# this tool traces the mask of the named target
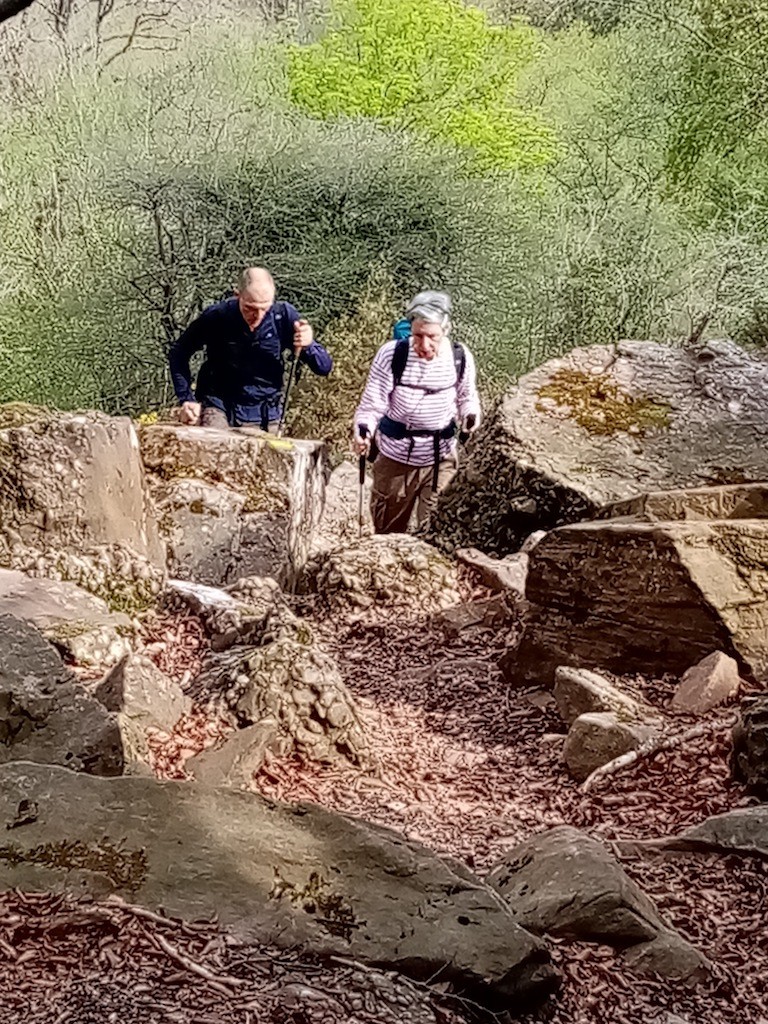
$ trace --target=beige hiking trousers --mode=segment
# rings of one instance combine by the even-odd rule
[[[424,525],[435,504],[437,496],[448,484],[456,472],[457,464],[455,456],[441,460],[438,471],[437,492],[432,490],[433,466],[416,466],[403,464],[378,453],[373,466],[373,476],[371,500],[371,513],[375,532],[379,534],[400,532],[406,532],[415,507],[417,526]]]

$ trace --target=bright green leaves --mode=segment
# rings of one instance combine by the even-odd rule
[[[490,25],[484,12],[455,0],[336,0],[333,24],[322,40],[309,46],[292,48],[289,65],[291,97],[298,107],[317,118],[328,119],[340,116],[374,118],[387,125],[408,128],[429,138],[453,144],[468,153],[471,169],[482,172],[536,166],[548,162],[555,152],[551,130],[531,111],[523,109],[515,97],[519,74],[537,55],[538,33],[521,22],[503,28]]]

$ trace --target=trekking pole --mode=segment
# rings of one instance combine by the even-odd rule
[[[283,398],[280,418],[277,433],[277,437],[282,437],[288,405],[290,393],[295,374],[297,358],[295,348],[293,352],[289,374]]]
[[[359,457],[359,503],[358,512],[359,538],[363,537],[363,522],[364,492],[366,472],[366,453],[364,450]],[[358,433],[361,439],[365,439],[368,434],[368,428],[363,425],[358,425]]]

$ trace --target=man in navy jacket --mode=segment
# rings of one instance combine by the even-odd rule
[[[332,369],[332,357],[314,338],[312,328],[289,302],[275,302],[275,285],[270,273],[263,268],[253,267],[242,271],[234,297],[208,307],[181,335],[169,351],[169,364],[175,392],[181,405],[183,423],[214,427],[238,426],[250,424],[275,432],[280,421],[285,352],[291,352],[298,361],[297,372],[303,363],[316,374],[326,377]],[[191,388],[190,356],[204,348],[205,358],[198,375],[195,391]]]

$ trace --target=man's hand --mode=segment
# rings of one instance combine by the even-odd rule
[[[473,414],[468,414],[462,419],[461,428],[461,433],[468,435],[473,434],[478,428],[477,417]]]
[[[182,423],[188,425],[199,425],[201,414],[201,404],[193,401],[182,402],[180,417]]]
[[[297,350],[308,348],[312,343],[314,339],[313,330],[310,324],[305,319],[300,319],[294,323],[294,349]]]

